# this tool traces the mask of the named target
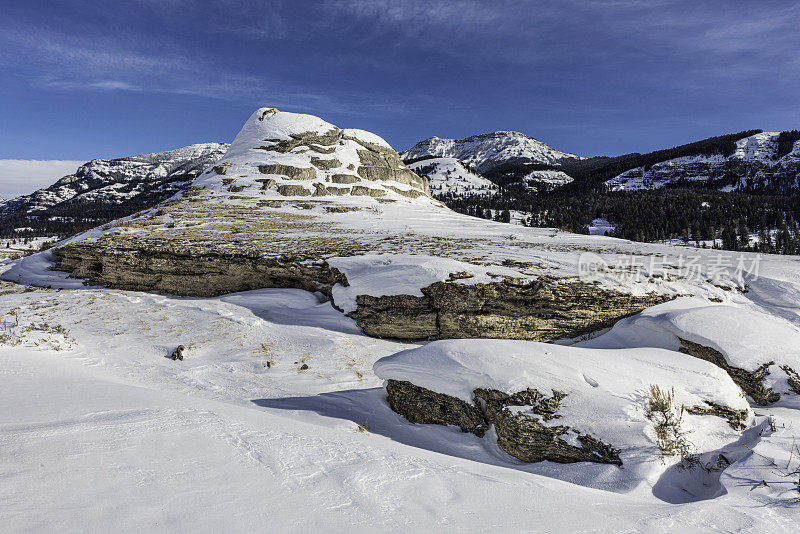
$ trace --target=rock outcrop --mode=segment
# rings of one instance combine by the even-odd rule
[[[765,386],[763,382],[766,376],[770,374],[770,367],[774,365],[774,361],[766,362],[753,372],[731,366],[727,361],[722,353],[710,347],[679,338],[681,343],[680,351],[712,363],[725,370],[735,383],[759,405],[770,405],[780,399],[780,394]]]
[[[478,337],[550,340],[587,334],[675,295],[674,287],[659,287],[659,280],[648,280],[645,292],[612,282],[606,285],[577,280],[579,252],[570,236],[562,243],[547,231],[504,225],[456,214],[429,196],[429,184],[405,166],[390,145],[374,133],[340,128],[316,117],[264,108],[253,113],[225,154],[177,195],[153,208],[76,237],[52,250],[56,268],[95,285],[190,296],[214,296],[230,292],[271,287],[290,287],[323,292],[334,300],[333,304],[356,319],[364,332],[371,336],[418,340],[441,338]],[[355,273],[331,267],[353,258],[377,257],[381,260],[354,267]],[[337,286],[351,288],[344,305],[334,294]],[[419,259],[396,267],[386,267],[402,256]],[[9,271],[7,280],[20,279]]]
[[[421,290],[424,296],[398,295],[377,297],[362,295],[357,297],[358,309],[352,313],[362,331],[370,336],[403,339],[494,338],[548,341],[590,333],[610,326],[620,319],[667,300],[663,295],[634,296],[620,292],[604,290],[593,284],[579,281],[563,281],[548,277],[543,277],[533,282],[520,284],[507,281],[484,284],[466,284],[438,282]]]
[[[423,388],[406,381],[388,380],[386,388],[389,403],[392,409],[414,423],[454,425],[481,438],[492,424],[496,430],[498,445],[512,456],[525,462],[553,461],[559,463],[592,462],[622,465],[619,455],[620,451],[591,436],[574,431],[567,426],[546,424],[560,417],[557,413],[564,393],[553,390],[551,398],[531,388],[510,395],[494,389],[474,389],[474,404],[467,403],[460,399]],[[561,436],[573,432],[581,446],[573,445],[564,440]],[[530,413],[518,411],[512,412],[511,407],[525,407]]]
[[[708,362],[673,351],[648,347],[636,349],[596,349],[530,341],[487,339],[439,340],[382,358],[372,366],[376,375],[384,380],[389,407],[412,423],[451,425],[482,438],[490,451],[496,446],[523,462],[550,461],[560,463],[586,462],[621,465],[636,470],[645,462],[661,462],[664,457],[677,456],[678,450],[665,451],[656,421],[648,414],[653,401],[648,391],[668,391],[668,400],[658,408],[671,420],[675,437],[703,432],[703,438],[693,443],[704,450],[683,451],[702,454],[739,440],[742,430],[754,421],[753,411],[732,379],[721,369]]]
[[[289,258],[265,258],[256,254],[252,255],[237,253],[204,252],[189,248],[182,251],[111,247],[103,249],[92,243],[78,243],[53,250],[57,269],[71,272],[73,276],[86,279],[89,283],[127,290],[152,291],[176,295],[211,297],[233,292],[264,288],[295,288],[321,292],[330,296],[330,288],[337,283],[347,283],[343,275],[323,262],[311,263]]]

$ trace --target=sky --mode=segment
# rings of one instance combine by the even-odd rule
[[[253,110],[262,106],[317,115],[341,127],[362,128],[379,134],[399,150],[431,136],[460,138],[493,130],[518,130],[562,150],[588,156],[650,151],[724,133],[756,128],[772,131],[800,128],[800,1],[642,0],[371,0],[230,0],[0,1],[0,159],[35,160],[80,160],[119,157],[170,149],[198,142],[230,141]]]

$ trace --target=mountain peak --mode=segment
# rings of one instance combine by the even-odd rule
[[[576,155],[559,151],[539,140],[516,131],[494,131],[475,135],[462,139],[443,139],[435,136],[421,141],[402,154],[404,160],[408,160],[427,157],[445,157],[456,158],[473,166],[481,173],[487,172],[511,160],[535,164],[556,165],[565,160],[583,159]]]
[[[361,196],[399,200],[428,198],[429,192],[427,181],[410,171],[387,142],[378,135],[360,129],[342,129],[316,116],[280,111],[274,108],[260,108],[252,114],[234,140],[225,156],[201,175],[194,185],[227,197],[232,192],[239,196],[296,197]]]

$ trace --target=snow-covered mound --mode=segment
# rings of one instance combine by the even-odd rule
[[[497,185],[470,169],[463,163],[455,158],[430,158],[409,163],[407,167],[422,177],[426,177],[430,185],[431,194],[436,198],[459,197],[474,195],[489,195],[497,193],[500,189]]]
[[[662,391],[673,392],[673,408],[677,417],[682,406],[686,408],[682,421],[682,429],[689,433],[694,454],[713,451],[738,440],[739,433],[725,417],[691,414],[696,408],[723,407],[739,412],[737,429],[752,422],[753,414],[737,386],[723,370],[710,363],[676,352],[654,348],[602,350],[520,341],[486,340],[449,340],[435,342],[383,358],[375,363],[374,370],[378,377],[388,381],[402,381],[473,405],[477,399],[493,398],[480,392],[490,390],[510,395],[533,390],[555,399],[557,409],[544,412],[551,417],[542,417],[536,405],[508,405],[506,416],[533,418],[546,427],[569,427],[557,439],[573,445],[587,435],[621,451],[619,457],[628,474],[623,475],[607,473],[609,477],[630,477],[633,472],[643,481],[662,471],[662,455],[656,438],[652,417],[647,416],[648,398],[651,386],[658,386]],[[390,402],[394,401],[393,407],[402,413],[401,400],[392,399],[390,391]],[[488,411],[488,405],[482,400],[477,406]],[[496,437],[489,428],[489,446]],[[504,449],[502,429],[496,428]]]
[[[690,293],[718,299],[730,294],[717,286],[738,287],[733,271],[709,283],[707,278],[690,279],[678,268],[670,275],[624,276],[634,254],[638,265],[651,265],[647,253],[661,254],[664,264],[678,265],[681,252],[667,247],[650,249],[628,242],[504,224],[455,213],[428,195],[428,183],[402,164],[398,155],[377,135],[358,130],[341,129],[317,117],[261,108],[250,117],[222,159],[210,166],[181,193],[155,207],[71,238],[45,255],[20,260],[1,275],[3,279],[59,287],[64,280],[44,281],[53,275],[41,266],[47,264],[96,285],[190,296],[215,296],[237,291],[274,287],[319,291],[356,320],[362,331],[372,336],[402,339],[489,337],[547,341],[585,335],[678,294]],[[584,252],[609,255],[598,260],[608,266],[588,282],[577,278],[586,266]]]
[[[699,357],[714,359],[715,352],[725,359],[723,363],[734,369],[730,372],[742,383],[743,389],[752,395],[748,387],[757,387],[755,394],[767,398],[758,400],[760,404],[773,402],[779,398],[759,390],[758,385],[779,395],[789,393],[800,394],[800,328],[784,319],[749,308],[721,304],[713,305],[702,299],[681,298],[648,309],[635,316],[621,321],[609,332],[593,340],[582,343],[582,346],[613,349],[632,346],[659,347],[671,350],[681,350]],[[761,377],[759,369],[765,369],[769,372]],[[797,385],[795,391],[792,385],[793,380]]]
[[[280,111],[273,108],[261,108],[253,113],[232,143],[224,157],[205,171],[193,185],[220,196],[229,197],[231,192],[238,196],[294,197],[361,196],[399,200],[421,198],[428,199],[428,183],[408,169],[388,143],[373,133],[355,129],[341,129],[317,117]]]
[[[762,186],[777,188],[778,192],[794,191],[798,186],[797,177],[800,173],[800,142],[795,142],[791,151],[784,155],[779,154],[778,138],[781,132],[763,132],[738,140],[733,154],[726,156],[721,154],[688,156],[673,159],[655,164],[649,167],[638,167],[625,172],[607,181],[608,187],[613,190],[657,189],[677,181],[704,182],[721,190],[728,191],[747,187]]]
[[[64,203],[101,203],[107,205],[120,204],[147,193],[157,193],[162,196],[173,194],[199,175],[204,168],[218,160],[228,148],[228,144],[216,143],[205,143],[187,146],[179,149],[111,160],[97,159],[80,166],[75,173],[63,177],[49,187],[38,190],[32,194],[5,201],[0,206],[0,217],[22,212],[46,217],[48,208]]]
[[[432,137],[419,142],[408,150],[402,153],[403,159],[407,161],[424,157],[439,157],[456,158],[476,168],[479,173],[484,174],[504,164],[511,163],[526,163],[556,165],[566,159],[581,159],[579,156],[554,149],[543,142],[518,132],[498,131],[496,132],[476,135],[460,140]]]

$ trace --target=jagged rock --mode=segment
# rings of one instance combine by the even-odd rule
[[[336,159],[324,159],[312,156],[310,159],[311,163],[316,167],[323,170],[328,170],[336,168],[341,167],[342,162]]]
[[[388,380],[386,387],[388,401],[391,408],[397,413],[402,415],[412,423],[450,425],[458,426],[463,432],[470,432],[482,438],[488,427],[488,423],[481,409],[475,405],[469,404],[459,399],[416,386],[408,381]]]
[[[313,193],[305,187],[301,185],[287,184],[282,185],[278,186],[277,190],[280,195],[285,196],[309,196]]]
[[[289,139],[271,139],[266,141],[273,143],[271,146],[260,146],[262,150],[284,153],[291,152],[298,148],[303,148],[318,153],[329,154],[334,152],[339,141],[341,131],[337,127],[332,127],[324,133],[312,131],[298,133],[289,133]]]
[[[770,405],[780,399],[780,394],[775,392],[770,388],[765,387],[763,383],[765,377],[770,374],[769,368],[775,364],[774,360],[761,365],[754,373],[729,365],[722,353],[712,348],[680,338],[681,346],[679,351],[710,362],[725,370],[731,377],[735,383],[759,405]]]
[[[333,183],[344,184],[350,184],[355,183],[360,181],[358,176],[343,174],[334,174],[331,176],[331,180]]]
[[[173,352],[171,355],[171,359],[175,361],[176,360],[178,360],[183,361],[184,357],[184,352],[185,348],[184,345],[179,345]]]
[[[426,424],[455,425],[463,431],[483,437],[491,424],[495,427],[499,446],[509,454],[525,462],[553,461],[559,463],[592,462],[622,465],[619,455],[619,451],[588,435],[578,435],[581,447],[573,446],[559,437],[572,430],[566,426],[545,426],[539,419],[525,413],[512,413],[507,407],[512,406],[530,407],[532,413],[542,416],[542,420],[549,421],[556,418],[560,401],[567,395],[554,391],[550,398],[531,388],[511,395],[497,390],[478,389],[474,391],[474,404],[469,404],[460,399],[423,388],[406,381],[390,380],[386,384],[387,397],[391,408],[411,422]]]
[[[793,369],[787,365],[783,365],[779,367],[786,373],[787,377],[787,382],[789,386],[795,393],[800,395],[800,374]]]
[[[313,196],[317,197],[324,196],[329,196],[331,193],[326,187],[324,184],[320,183],[316,183],[312,184],[315,188],[315,190],[313,194]]]
[[[461,338],[467,337],[517,339],[547,341],[589,333],[612,325],[619,319],[637,313],[645,308],[667,300],[665,296],[651,295],[637,297],[619,292],[603,290],[593,284],[577,281],[566,282],[544,277],[532,283],[520,285],[503,282],[484,284],[465,284],[438,282],[422,289],[423,296],[400,295],[376,297],[365,295],[357,297],[358,309],[351,314],[366,335],[398,339]]]
[[[670,392],[670,402],[664,409],[671,413],[683,406],[696,406],[696,417],[684,417],[680,431],[688,433],[704,431],[703,446],[713,451],[739,438],[743,427],[753,421],[753,412],[731,378],[722,370],[710,363],[672,351],[647,347],[636,349],[595,349],[526,341],[489,339],[462,339],[435,341],[379,359],[373,366],[374,373],[385,382],[391,408],[412,422],[455,426],[479,436],[496,436],[498,446],[512,456],[526,462],[592,462],[621,465],[624,461],[633,470],[647,461],[660,462],[662,453],[652,420],[647,416],[648,398],[643,392],[647,384],[656,384]]]
[[[269,190],[272,186],[276,184],[276,181],[273,179],[256,179],[256,182],[260,182],[261,184],[261,188],[259,188],[263,191]]]
[[[715,415],[727,419],[731,427],[736,430],[744,430],[746,427],[745,422],[748,418],[748,414],[746,410],[736,410],[709,401],[705,401],[706,406],[696,406],[685,409],[687,412],[693,415]]]
[[[381,189],[376,189],[357,185],[352,187],[351,194],[357,196],[382,197],[386,195],[386,191]]]

